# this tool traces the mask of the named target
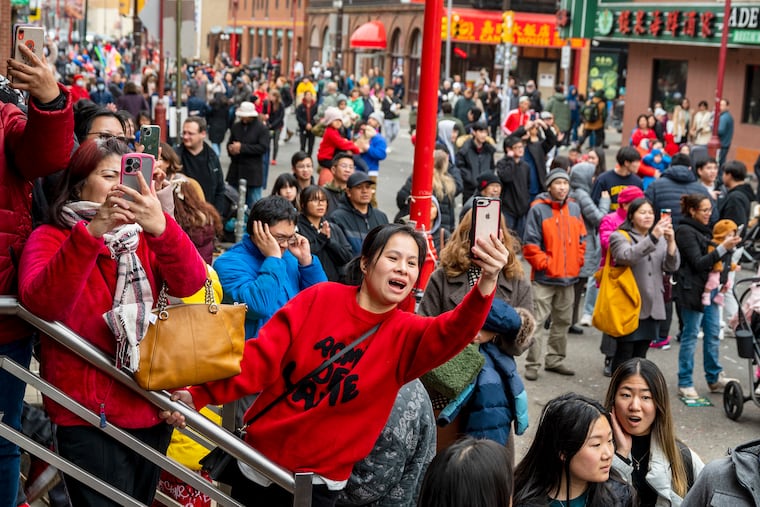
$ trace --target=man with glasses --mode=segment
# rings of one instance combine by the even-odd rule
[[[213,205],[222,215],[225,207],[225,182],[220,160],[211,147],[205,141],[207,134],[207,125],[205,119],[191,115],[183,123],[181,134],[181,144],[176,149],[177,154],[180,158],[183,166],[183,173],[187,176],[196,180],[201,185],[206,201]]]
[[[292,170],[295,177],[301,190],[309,186],[314,184],[314,168],[313,161],[309,155],[309,154],[304,151],[298,151],[292,156],[291,161]]]
[[[339,208],[341,204],[345,202],[345,195],[349,177],[355,172],[355,166],[353,154],[346,152],[338,152],[333,158],[331,170],[333,177],[332,181],[326,183],[323,187],[326,193],[328,200],[328,205],[326,217],[328,217]]]

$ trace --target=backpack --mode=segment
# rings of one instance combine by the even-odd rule
[[[593,101],[584,105],[581,111],[581,116],[584,121],[589,123],[593,123],[599,120],[599,111],[598,104],[593,102]]]

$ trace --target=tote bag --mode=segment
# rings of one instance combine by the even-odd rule
[[[601,331],[613,337],[618,337],[627,335],[638,329],[641,306],[641,297],[632,270],[630,266],[612,266],[610,249],[608,249],[604,266],[601,271],[599,291],[592,319],[592,325]],[[620,231],[629,241],[630,237],[625,231]]]

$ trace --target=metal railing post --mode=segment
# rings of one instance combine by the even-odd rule
[[[235,239],[236,243],[241,241],[246,227],[245,220],[245,215],[248,210],[246,205],[247,197],[247,179],[240,179],[238,188],[239,194],[236,222],[234,230]]]

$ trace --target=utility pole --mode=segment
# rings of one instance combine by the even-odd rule
[[[721,111],[720,110],[720,103],[722,99],[727,49],[727,44],[729,28],[729,22],[731,10],[731,0],[725,0],[721,42],[717,72],[717,79],[714,106],[714,119],[712,132],[712,136],[707,145],[709,155],[717,159],[717,153],[721,146],[718,134]],[[725,160],[727,157],[720,157]]]
[[[338,71],[342,69],[342,49],[343,41],[342,37],[343,25],[343,0],[333,0],[333,6],[337,8],[337,26],[335,38],[335,66],[337,67]]]
[[[445,66],[445,74],[444,79],[449,79],[451,76],[451,60],[452,42],[451,38],[452,28],[451,24],[452,22],[452,0],[448,0],[447,7],[447,21],[446,28],[447,26],[446,43]]]

